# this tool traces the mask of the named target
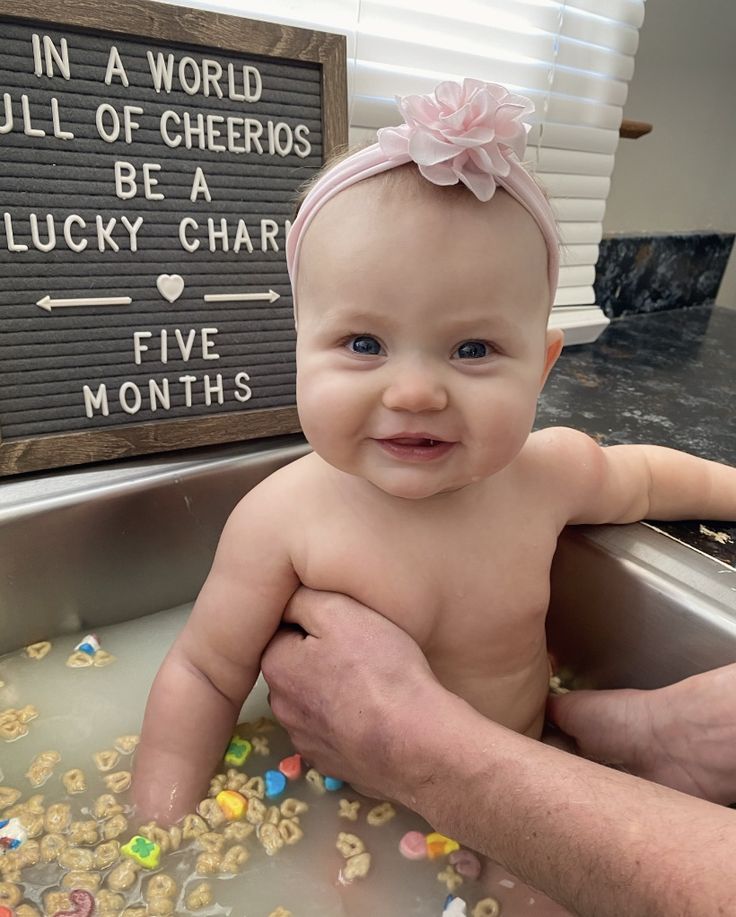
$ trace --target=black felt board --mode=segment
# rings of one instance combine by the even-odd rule
[[[293,407],[295,379],[292,304],[283,248],[296,187],[321,166],[325,152],[323,132],[323,68],[319,61],[288,59],[143,36],[21,21],[3,15],[8,4],[0,5],[0,462],[0,474],[112,456],[110,442],[125,442],[123,453],[174,447],[283,430],[283,409]],[[127,434],[115,440],[76,436],[77,456],[69,441],[28,463],[29,451],[7,448],[40,437],[59,446],[64,435],[113,429]],[[220,417],[214,437],[198,431],[188,442],[185,425],[177,422],[175,442],[161,428],[167,421]],[[259,415],[255,428],[229,436],[221,422],[245,411]],[[148,52],[167,69],[173,55],[171,91],[157,90]],[[144,429],[146,446],[136,447],[136,433],[155,421],[159,437]],[[281,417],[273,431],[262,424],[269,410]],[[168,7],[164,17],[181,17],[185,11]],[[129,142],[125,130],[125,105],[129,107]],[[151,179],[146,197],[144,168]],[[186,119],[192,126],[188,149]],[[220,24],[233,18],[213,16]]]

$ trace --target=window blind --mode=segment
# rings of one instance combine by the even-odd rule
[[[400,122],[393,96],[431,92],[440,80],[469,77],[502,83],[534,100],[536,110],[527,148],[527,163],[549,192],[563,242],[559,283],[550,324],[565,329],[567,344],[593,341],[609,322],[595,302],[593,286],[603,220],[625,101],[644,15],[645,0],[452,0],[341,0],[185,0],[189,5],[342,33],[348,38],[350,142],[372,139],[377,128]]]

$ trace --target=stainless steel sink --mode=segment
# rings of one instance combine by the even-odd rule
[[[225,519],[239,498],[267,474],[309,450],[302,437],[292,436],[159,458],[8,481],[0,485],[0,654],[34,641],[132,619],[193,600],[205,578]],[[562,537],[553,568],[549,639],[559,663],[579,685],[654,687],[736,659],[736,570],[703,555],[642,524],[626,526],[569,529]]]

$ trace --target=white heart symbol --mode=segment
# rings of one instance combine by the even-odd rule
[[[162,274],[158,276],[156,283],[160,293],[168,302],[172,303],[179,298],[183,291],[184,287],[184,281],[181,275],[175,274],[171,275],[167,274]]]

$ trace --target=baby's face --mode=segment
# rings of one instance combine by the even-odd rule
[[[420,191],[411,198],[360,182],[324,205],[308,230],[302,244],[298,294],[297,401],[303,430],[315,451],[336,468],[363,477],[391,495],[420,499],[460,488],[500,471],[518,454],[531,430],[539,391],[559,349],[556,336],[546,333],[548,293],[545,243],[532,217],[508,195],[499,191],[490,203],[481,203],[469,194],[448,201]]]

